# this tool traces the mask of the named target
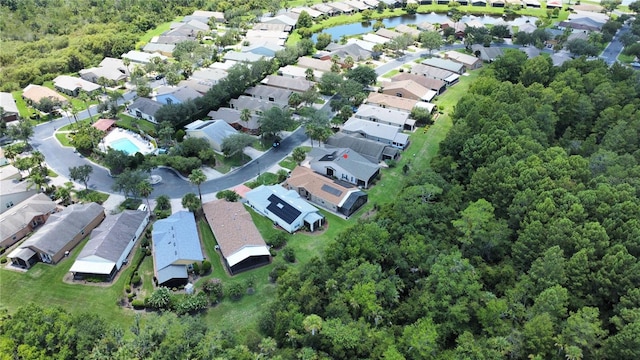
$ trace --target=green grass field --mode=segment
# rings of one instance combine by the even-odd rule
[[[148,43],[153,37],[158,36],[170,29],[171,23],[176,22],[180,22],[184,16],[177,16],[173,21],[164,23],[159,25],[155,28],[148,31],[145,34],[141,36],[139,40],[136,44],[136,48],[139,49]]]
[[[148,121],[142,119],[138,119],[122,113],[118,115],[119,120],[117,121],[117,125],[124,128],[136,131],[138,127],[143,131],[148,134],[155,134],[156,130],[156,125]]]

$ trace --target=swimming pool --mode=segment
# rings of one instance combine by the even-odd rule
[[[126,138],[121,138],[110,143],[109,146],[114,149],[126,152],[128,155],[132,155],[138,152],[142,152],[132,141]]]

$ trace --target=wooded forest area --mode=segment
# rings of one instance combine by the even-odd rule
[[[259,325],[264,336],[240,344],[232,331],[205,328],[197,317],[166,315],[143,316],[130,330],[104,323],[97,314],[80,321],[63,310],[29,306],[3,318],[0,324],[0,353],[24,358],[97,359],[138,358],[249,359],[258,356],[274,359],[498,359],[640,359],[640,199],[640,148],[640,83],[636,72],[616,64],[610,68],[600,61],[573,60],[556,70],[546,57],[529,58],[514,49],[488,67],[454,109],[454,124],[432,165],[433,171],[419,173],[409,172],[403,190],[393,204],[377,206],[375,215],[357,222],[326,247],[325,255],[299,268],[291,268],[278,277],[278,297],[267,305]]]

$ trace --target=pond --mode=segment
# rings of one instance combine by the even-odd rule
[[[424,22],[428,22],[433,24],[438,23],[442,23],[449,20],[447,14],[441,14],[431,13],[408,15],[404,15],[396,17],[387,18],[382,20],[386,28],[392,28],[402,24],[418,24]],[[324,29],[322,32],[330,34],[333,40],[337,41],[343,36],[350,36],[372,32],[374,21],[370,22],[356,23],[335,26],[330,28]],[[477,16],[471,15],[466,15],[460,20],[461,24],[472,20],[476,20],[484,24],[493,24],[499,21],[503,21],[501,17],[486,15]],[[511,25],[519,26],[527,22],[535,23],[538,18],[530,16],[519,16],[514,19],[506,22]],[[312,39],[315,43],[318,34],[314,34]]]

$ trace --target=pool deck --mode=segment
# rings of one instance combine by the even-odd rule
[[[141,153],[145,155],[153,152],[156,150],[152,143],[146,139],[135,133],[131,131],[120,128],[115,128],[108,133],[103,139],[99,147],[105,152],[112,143],[121,139],[128,139],[138,148]]]

